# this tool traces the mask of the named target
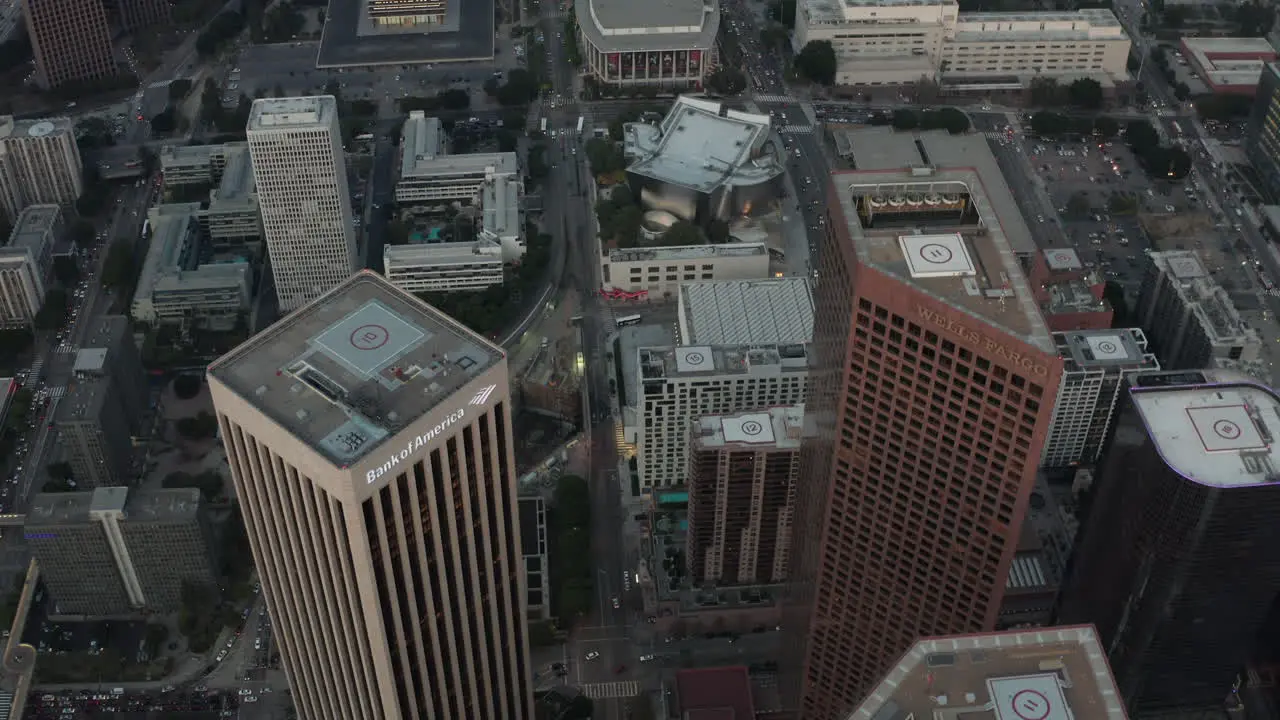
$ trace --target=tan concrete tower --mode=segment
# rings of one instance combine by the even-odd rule
[[[520,539],[518,530],[506,358],[500,349],[372,273],[362,271],[209,366],[209,383],[254,555],[301,716],[314,720],[500,719],[533,717]]]

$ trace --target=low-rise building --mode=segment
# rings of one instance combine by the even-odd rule
[[[193,202],[208,189],[207,200],[202,197],[196,215],[200,230],[214,252],[260,256],[263,232],[261,214],[250,152],[246,142],[233,142],[219,145],[189,146],[171,146],[162,148],[160,158],[166,198],[170,201]]]
[[[228,156],[240,150],[247,151],[248,147],[244,141],[223,144],[187,146],[179,145],[168,145],[161,148],[158,157],[165,190],[183,186],[194,185],[213,187],[217,184],[226,165]]]
[[[1050,330],[1056,332],[1066,332],[1076,330],[1102,330],[1111,328],[1114,314],[1111,306],[1103,297],[1105,283],[1097,271],[1084,265],[1073,248],[1057,248],[1035,252],[1025,256],[1027,261],[1024,265],[1033,294],[1040,306],[1041,312]]]
[[[755,280],[712,282],[688,282],[679,286],[677,301],[677,318],[680,342],[687,345],[786,344],[811,343],[813,336],[813,298],[809,280],[801,276]]]
[[[395,190],[395,201],[403,208],[439,206],[457,202],[479,202],[487,178],[498,175],[519,173],[516,153],[483,153],[456,155],[449,154],[446,141],[438,118],[426,116],[422,111],[411,111],[402,131],[398,178]]]
[[[1211,92],[1219,94],[1255,95],[1265,65],[1277,60],[1277,51],[1266,38],[1213,38],[1185,37],[1180,42],[1181,61],[1186,63]]]
[[[768,249],[764,243],[731,243],[716,245],[676,246],[606,250],[602,265],[602,275],[605,288],[632,292],[645,291],[652,295],[669,296],[675,294],[682,283],[693,281],[756,280],[770,277]]]
[[[43,304],[46,291],[46,281],[51,270],[53,249],[57,239],[61,235],[63,226],[62,212],[58,205],[32,205],[21,212],[5,246],[0,249],[0,327],[29,327]]]
[[[130,419],[122,392],[125,388],[118,387],[109,376],[79,378],[58,401],[53,417],[58,439],[58,448],[71,468],[73,480],[79,490],[126,484],[131,474],[133,438]]]
[[[508,262],[518,261],[524,254],[526,246],[522,205],[524,193],[523,180],[520,174],[514,171],[489,173],[485,178],[480,193],[481,211],[477,227],[479,238],[484,241],[496,244],[501,248],[504,259]]]
[[[1111,84],[1129,79],[1126,66],[1131,41],[1111,10],[961,13],[955,0],[924,4],[910,0],[800,0],[797,9],[794,43],[797,49],[814,40],[831,41],[837,57],[837,85],[903,85],[929,80],[964,89],[1012,89],[1026,85],[1034,78],[1074,79],[1086,76]]]
[[[384,269],[386,278],[398,287],[412,293],[481,290],[494,285],[503,283],[505,266],[501,247],[495,243],[475,242],[471,243],[424,243],[384,247]]]
[[[146,323],[191,324],[220,328],[232,327],[240,315],[248,310],[252,294],[253,272],[245,258],[234,258],[226,262],[215,262],[203,256],[198,217],[201,207],[199,203],[158,205],[149,211],[152,237],[131,305],[131,313],[135,320]]]

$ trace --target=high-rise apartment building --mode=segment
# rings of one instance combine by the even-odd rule
[[[128,31],[170,21],[171,15],[171,0],[104,0],[110,15],[120,24],[121,29]]]
[[[338,285],[358,267],[352,212],[336,99],[332,96],[256,99],[247,124],[247,135],[267,248],[281,311],[292,311]]]
[[[687,547],[688,568],[694,587],[776,584],[786,581],[790,554],[795,485],[800,465],[800,451],[804,422],[803,405],[701,418],[694,425],[690,464]]]
[[[299,713],[314,720],[504,719],[533,717],[522,549],[518,523],[507,362],[499,348],[372,273],[363,271],[279,322],[211,365],[207,375],[251,545]]]
[[[1262,344],[1260,336],[1239,314],[1226,290],[1211,277],[1195,251],[1148,252],[1149,261],[1132,314],[1134,321],[1144,330],[1152,350],[1166,370],[1199,370],[1220,362],[1247,363],[1259,361]]]
[[[701,416],[794,405],[804,401],[809,376],[808,353],[805,345],[742,345],[738,346],[688,346],[639,348],[636,391],[637,412],[632,415],[639,426],[625,430],[626,435],[637,439],[637,463],[641,486],[648,488],[679,487],[687,484],[689,464],[689,441],[695,419]]]
[[[857,153],[859,170],[832,174],[830,213],[815,289],[815,370],[806,407],[816,428],[803,453],[791,567],[795,600],[784,625],[800,637],[804,652],[799,702],[805,720],[832,720],[849,711],[903,652],[922,636],[989,631],[995,627],[1052,413],[1063,365],[1007,234],[1022,224],[984,141],[871,132],[875,145]]]
[[[96,378],[108,378],[119,390],[120,403],[129,432],[134,435],[141,434],[144,418],[150,409],[149,404],[151,389],[149,380],[128,317],[121,315],[104,315],[84,322],[88,327],[73,365],[73,372],[77,379]]]
[[[1135,373],[1159,370],[1160,365],[1155,356],[1147,352],[1147,344],[1143,331],[1136,329],[1115,329],[1054,333],[1054,339],[1064,363],[1063,375],[1053,407],[1053,419],[1044,448],[1042,467],[1065,468],[1081,464],[1093,464],[1098,458],[1109,430],[1126,379]]]
[[[23,11],[36,65],[37,79],[44,87],[57,87],[73,81],[92,81],[112,77],[119,71],[113,55],[110,31],[106,11],[101,0],[22,0]]]
[[[174,612],[181,607],[183,586],[191,585],[216,594],[219,582],[213,535],[198,489],[130,490],[124,487],[108,487],[91,491],[39,494],[33,498],[23,532],[59,613],[99,616],[122,615],[141,611]]]
[[[844,717],[848,720],[902,720],[930,718],[980,718],[994,720],[1127,720],[1127,714],[1117,695],[1116,681],[1107,667],[1104,647],[1095,628],[1085,625],[926,638],[919,639],[886,673],[869,695]]]
[[[127,484],[131,474],[133,428],[137,427],[128,414],[126,402],[121,389],[107,376],[86,374],[71,386],[52,412],[58,439],[58,450],[70,466],[76,487],[86,489]]]
[[[36,205],[27,207],[19,215],[5,246],[0,247],[0,327],[29,327],[43,305],[46,289],[46,283],[52,264],[53,249],[63,229],[62,211],[57,205]]]
[[[1246,133],[1246,145],[1249,159],[1267,187],[1273,193],[1280,194],[1280,64],[1265,63],[1256,88],[1254,105]]]
[[[53,204],[68,207],[75,203],[83,191],[83,167],[71,120],[65,117],[24,120],[16,120],[11,116],[0,116],[0,208],[11,221],[15,221],[21,211],[30,205]]]
[[[1060,599],[1059,622],[1094,622],[1102,637],[1124,701],[1133,712],[1222,708],[1248,658],[1280,588],[1280,543],[1275,520],[1280,510],[1280,395],[1239,373],[1217,370],[1139,375],[1132,381],[1125,407],[1094,488],[1094,495]]]

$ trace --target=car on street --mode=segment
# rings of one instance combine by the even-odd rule
[[[585,659],[589,661],[597,659],[600,657],[600,653],[596,651],[591,651],[586,654]]]

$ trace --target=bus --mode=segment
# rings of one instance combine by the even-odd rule
[[[545,135],[547,131],[547,118],[541,118],[540,128],[541,132]]]
[[[1182,128],[1176,120],[1171,122],[1171,126],[1173,130],[1177,136],[1182,136],[1183,132]]]
[[[580,135],[583,133],[584,123],[584,116],[580,116],[577,122],[577,134]]]
[[[148,237],[150,225],[149,224],[149,218],[144,219],[144,223],[142,227],[141,237],[144,239]]]
[[[616,318],[615,323],[618,327],[621,327],[633,325],[638,325],[641,321],[641,315],[637,314],[632,314]]]

